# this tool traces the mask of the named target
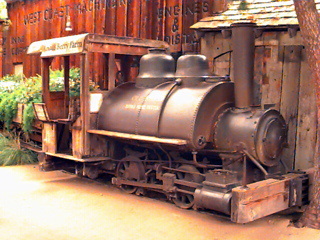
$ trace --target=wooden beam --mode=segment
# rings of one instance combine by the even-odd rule
[[[148,49],[150,49],[150,47],[140,47],[121,45],[113,45],[103,44],[89,43],[88,42],[87,47],[88,52],[92,52],[109,53],[121,54],[130,55],[143,55],[148,53]]]
[[[283,180],[269,179],[247,185],[247,187],[237,187],[232,190],[231,215],[231,221],[238,223],[247,223],[271,214],[287,209],[289,206],[289,183],[290,179],[288,178]]]

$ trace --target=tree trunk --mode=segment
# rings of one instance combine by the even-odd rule
[[[308,227],[318,229],[320,229],[320,154],[319,150],[320,140],[320,38],[319,40],[320,32],[320,21],[319,14],[316,8],[314,0],[294,0],[294,3],[300,27],[300,30],[304,41],[304,45],[306,50],[307,59],[310,69],[312,72],[312,80],[316,89],[317,101],[317,114],[318,118],[317,129],[317,141],[315,154],[314,161],[315,171],[313,185],[313,191],[312,198],[309,205],[296,225],[299,227]]]

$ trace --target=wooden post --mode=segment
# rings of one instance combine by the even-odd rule
[[[280,111],[286,121],[289,130],[288,133],[288,148],[285,148],[281,158],[284,163],[288,166],[290,170],[293,170],[295,158],[296,140],[297,126],[299,99],[300,70],[301,64],[301,56],[302,46],[296,45],[291,46],[285,46],[284,51],[283,80],[282,78],[282,91],[281,98]]]
[[[81,143],[82,145],[82,149],[81,153],[79,153],[83,156],[81,157],[89,155],[90,151],[89,135],[87,131],[89,130],[90,122],[90,118],[89,105],[90,101],[89,90],[89,66],[90,68],[89,56],[88,54],[85,54],[81,55],[81,75],[80,96],[80,111],[82,122],[81,133],[82,139]]]
[[[41,67],[42,85],[42,100],[45,104],[46,103],[49,101],[49,85],[50,75],[49,68],[53,59],[54,58],[44,58],[42,59],[41,60]]]
[[[69,113],[69,85],[70,79],[69,81],[70,73],[70,58],[69,56],[65,56],[64,59],[64,93],[65,91],[64,100],[64,108],[65,114],[64,112],[64,117],[67,118]]]
[[[113,90],[111,89],[115,88],[116,72],[117,72],[116,70],[117,68],[115,62],[115,54],[113,53],[109,53],[108,58],[108,90]]]

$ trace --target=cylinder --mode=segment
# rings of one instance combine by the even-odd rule
[[[232,35],[233,57],[234,76],[235,88],[235,108],[247,108],[253,105],[253,88],[254,66],[254,54],[255,46],[254,27],[257,25],[253,23],[237,23],[232,25]]]
[[[209,209],[224,213],[228,215],[230,215],[231,209],[231,201],[232,193],[230,192],[221,192],[217,191],[204,187],[202,188],[197,188],[194,195],[195,205],[196,207],[201,208]]]

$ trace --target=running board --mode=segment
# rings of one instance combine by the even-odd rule
[[[161,138],[151,136],[139,135],[126,133],[122,133],[110,131],[102,130],[89,130],[86,132],[93,134],[103,135],[111,137],[126,139],[136,140],[141,141],[153,142],[167,144],[182,146],[187,145],[187,141],[182,139]]]

